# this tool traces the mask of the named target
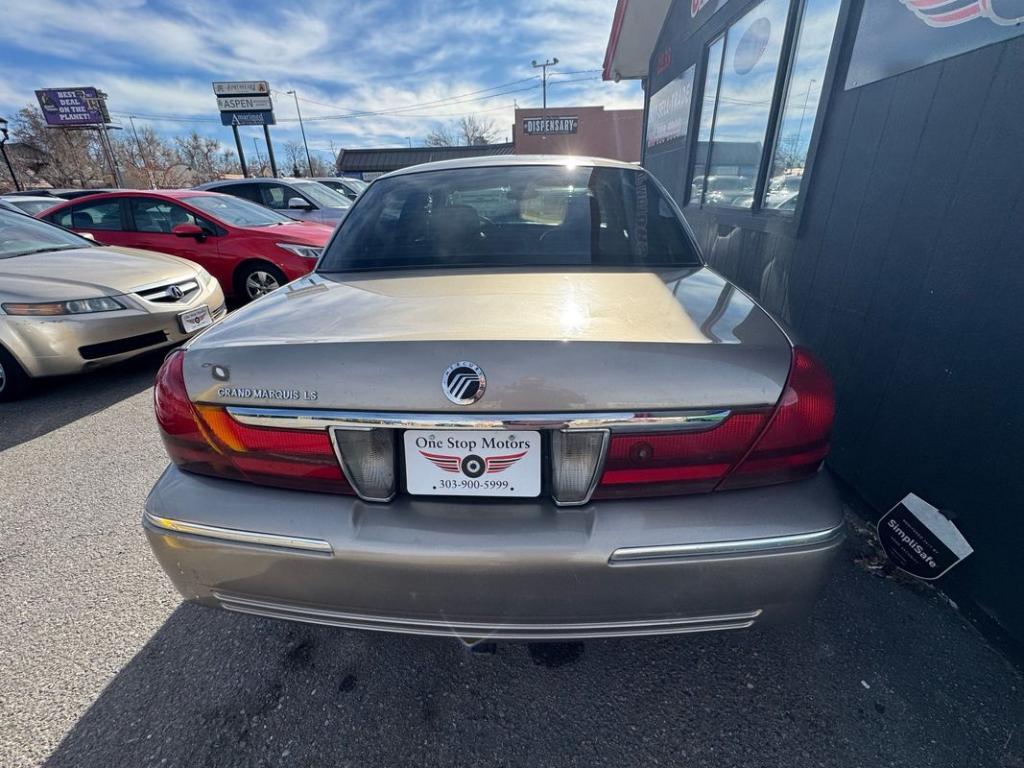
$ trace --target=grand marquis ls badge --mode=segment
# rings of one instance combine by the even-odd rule
[[[486,386],[486,378],[480,367],[470,361],[460,361],[452,364],[444,372],[442,379],[442,389],[446,397],[453,403],[459,405],[469,405],[477,401],[483,396]]]

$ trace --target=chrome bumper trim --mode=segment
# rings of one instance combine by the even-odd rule
[[[505,430],[545,430],[609,429],[618,432],[649,431],[696,431],[714,428],[730,416],[730,410],[625,412],[497,414],[475,413],[414,413],[301,409],[228,406],[227,411],[236,421],[253,426],[299,429],[322,429],[332,427],[363,429],[370,428],[474,430],[490,429]]]
[[[582,639],[608,637],[658,635],[750,628],[762,614],[762,609],[730,614],[633,621],[570,623],[487,623],[404,618],[359,614],[287,603],[214,591],[213,595],[223,609],[266,617],[347,628],[424,635],[461,637],[468,642],[488,639],[521,640]]]
[[[234,529],[182,521],[158,516],[146,511],[143,519],[156,528],[176,533],[182,533],[240,543],[284,548],[329,554],[333,552],[332,544],[323,540]]]
[[[651,561],[661,561],[703,557],[710,557],[730,555],[753,555],[776,552],[783,550],[827,545],[837,543],[842,540],[845,534],[845,525],[840,525],[834,528],[810,533],[765,538],[730,541],[620,548],[615,550],[609,558],[610,565]]]

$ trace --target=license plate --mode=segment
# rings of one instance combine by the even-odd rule
[[[541,437],[539,432],[409,430],[404,433],[404,445],[407,489],[410,494],[427,495],[509,497],[537,497],[540,493],[541,471]]]
[[[208,306],[204,305],[203,306],[178,314],[179,325],[184,333],[190,334],[207,327],[213,323],[213,319]]]

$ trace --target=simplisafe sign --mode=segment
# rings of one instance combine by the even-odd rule
[[[909,494],[882,517],[877,526],[877,531],[882,547],[891,561],[902,570],[924,580],[938,579],[974,551],[953,523],[935,507],[914,494]]]
[[[525,135],[577,134],[578,130],[579,117],[575,116],[554,116],[552,117],[532,117],[523,119],[523,131]]]

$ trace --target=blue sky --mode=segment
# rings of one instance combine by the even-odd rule
[[[108,107],[120,123],[133,113],[137,125],[149,124],[165,135],[194,129],[232,145],[230,130],[219,125],[211,84],[212,80],[263,79],[270,81],[279,125],[272,129],[275,145],[299,138],[293,101],[283,91],[298,90],[311,148],[326,154],[333,141],[335,147],[404,146],[409,136],[416,145],[436,125],[469,113],[494,120],[503,140],[511,130],[513,104],[540,106],[541,90],[530,60],[556,56],[560,62],[549,82],[549,106],[604,104],[607,108],[642,107],[638,83],[604,83],[599,76],[616,0],[366,0],[362,2],[195,0],[29,0],[0,23],[0,114],[8,117],[33,100],[35,88],[93,85],[109,93]],[[347,113],[409,108],[404,113],[344,118]],[[247,143],[260,134],[259,128],[245,129]]]

